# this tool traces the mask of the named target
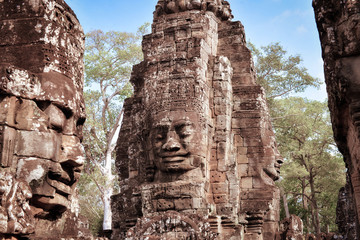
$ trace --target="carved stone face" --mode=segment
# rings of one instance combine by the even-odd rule
[[[199,115],[193,112],[177,111],[173,111],[171,112],[163,112],[155,116],[153,120],[153,126],[150,134],[150,138],[154,164],[161,173],[166,173],[170,174],[183,173],[199,167],[206,156],[208,142],[206,134],[203,134],[199,121]]]
[[[3,144],[2,155],[0,159],[1,166],[12,169],[17,179],[22,179],[29,183],[32,191],[31,205],[39,209],[38,212],[56,212],[61,213],[71,207],[71,199],[84,162],[84,152],[81,142],[81,135],[84,118],[82,107],[68,107],[72,106],[82,106],[75,103],[76,88],[70,86],[59,73],[57,77],[59,87],[58,91],[48,87],[52,81],[44,76],[40,83],[42,95],[31,100],[26,97],[32,93],[23,91],[23,97],[16,93],[3,95],[0,99],[0,126],[2,126]],[[60,95],[60,90],[69,105],[64,101],[56,101],[46,94]],[[68,97],[62,88],[69,88],[68,93],[75,93]],[[52,74],[49,78],[55,77]]]
[[[280,169],[283,162],[282,158],[277,148],[276,144],[275,139],[272,139],[271,144],[271,149],[269,149],[270,157],[267,158],[267,161],[263,169],[264,172],[274,181],[278,180],[280,176]]]
[[[34,195],[32,201],[33,205],[40,208],[51,211],[64,211],[70,207],[71,199],[75,186],[79,178],[82,167],[84,163],[84,151],[80,141],[79,137],[72,135],[65,135],[64,131],[71,123],[73,119],[67,119],[62,117],[61,110],[54,106],[59,115],[55,115],[54,117],[59,116],[61,120],[66,120],[62,123],[63,128],[57,128],[53,125],[52,128],[61,133],[51,133],[56,135],[56,141],[57,149],[54,160],[49,161],[45,159],[39,160],[48,166],[48,168],[44,167],[43,176],[38,175],[38,179],[34,178],[31,185]],[[51,123],[53,115],[49,115],[50,121]]]
[[[280,168],[283,162],[281,158],[278,158],[277,160],[276,158],[274,162],[269,164],[264,168],[263,169],[264,171],[271,179],[275,181],[279,179],[280,175]]]

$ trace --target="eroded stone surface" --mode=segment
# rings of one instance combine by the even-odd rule
[[[29,200],[32,196],[31,190],[27,182],[20,180],[15,179],[10,173],[4,172],[0,172],[0,194],[1,198],[0,211],[0,233],[28,234],[34,232],[34,219],[29,204]]]
[[[303,223],[300,217],[293,215],[292,215],[288,218],[286,218],[281,221],[280,226],[280,232],[276,239],[277,240],[302,240],[304,239],[303,232]]]
[[[120,239],[146,231],[146,222],[152,222],[153,216],[161,216],[167,219],[175,210],[180,218],[200,217],[204,223],[208,223],[212,232],[220,239],[274,239],[278,230],[279,212],[279,192],[274,183],[279,178],[279,170],[282,160],[278,152],[267,109],[264,91],[257,83],[250,52],[246,46],[244,29],[240,22],[233,22],[229,2],[221,0],[159,0],[155,11],[151,34],[144,36],[143,43],[144,61],[133,68],[131,81],[135,89],[134,96],[125,101],[125,113],[117,149],[116,165],[119,172],[121,193],[112,197],[113,217],[113,239]],[[172,230],[160,232],[152,231],[155,240],[175,235]],[[161,224],[155,221],[152,229],[162,228]]]
[[[335,140],[344,158],[348,171],[347,186],[340,192],[340,205],[337,209],[342,209],[343,213],[354,211],[355,214],[342,219],[338,219],[339,227],[346,239],[358,239],[360,236],[359,214],[360,214],[360,165],[359,161],[360,147],[360,126],[359,122],[360,118],[360,76],[359,72],[360,44],[360,1],[313,0],[313,4],[321,42],[324,62],[325,76],[329,98],[329,105],[334,132]]]
[[[87,231],[83,231],[87,222],[79,218],[76,186],[84,159],[83,149],[81,145],[82,128],[85,118],[82,92],[83,84],[83,67],[84,35],[76,16],[63,0],[18,1],[17,0],[0,1],[0,158],[0,194],[1,198],[0,211],[0,237],[13,238],[48,239],[73,238],[89,236]]]
[[[125,239],[128,240],[152,239],[165,240],[177,240],[196,239],[209,240],[216,239],[217,234],[211,231],[210,224],[206,220],[195,214],[186,216],[175,211],[170,211],[163,213],[161,212],[148,215],[140,220],[135,227],[132,228],[128,231]]]

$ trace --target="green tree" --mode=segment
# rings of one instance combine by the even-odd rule
[[[303,61],[299,55],[293,56],[292,55],[288,56],[286,50],[278,43],[274,43],[264,46],[259,49],[249,42],[248,45],[252,53],[254,59],[257,76],[257,83],[261,85],[265,90],[267,97],[271,104],[273,99],[281,97],[286,97],[293,93],[303,92],[308,87],[319,87],[320,83],[319,79],[313,77],[308,73],[306,68],[301,65],[302,61]]]
[[[105,33],[100,30],[92,31],[86,34],[85,63],[85,96],[87,119],[84,129],[84,145],[88,162],[85,167],[85,173],[80,182],[80,193],[85,194],[80,198],[83,213],[90,214],[89,218],[95,221],[103,216],[103,230],[111,230],[111,213],[110,198],[113,194],[117,182],[113,167],[114,163],[114,151],[120,128],[122,116],[122,106],[123,100],[132,94],[132,88],[129,82],[132,66],[140,62],[143,57],[141,49],[141,40],[149,24],[145,24],[135,33],[120,32],[112,31]],[[94,196],[94,191],[99,193],[100,199]],[[99,206],[103,206],[103,211],[98,210]]]
[[[290,213],[300,216],[303,220],[308,231],[316,232],[325,231],[321,226],[335,230],[335,213],[338,191],[345,184],[345,166],[334,142],[327,104],[316,101],[312,101],[299,97],[290,97],[295,93],[303,92],[309,87],[316,87],[320,86],[320,80],[311,76],[301,64],[302,60],[300,56],[289,56],[282,46],[278,43],[274,43],[259,49],[250,43],[248,45],[253,54],[258,83],[265,88],[274,129],[280,152],[284,158],[284,164],[281,170],[282,176],[279,184],[282,189]]]
[[[274,104],[275,108],[273,118],[274,128],[276,132],[279,149],[285,160],[282,170],[282,179],[279,185],[284,189],[284,193],[289,197],[289,204],[292,204],[291,209],[303,219],[305,226],[307,230],[315,233],[326,232],[328,226],[332,231],[336,231],[335,220],[336,206],[339,189],[345,184],[345,168],[344,163],[340,155],[337,151],[333,137],[329,113],[326,102],[313,101],[298,97],[292,97],[285,99],[277,100]]]

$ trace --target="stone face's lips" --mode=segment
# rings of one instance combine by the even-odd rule
[[[67,196],[67,195],[71,195],[72,191],[71,187],[65,183],[64,183],[60,181],[48,179],[48,183],[53,187],[59,192],[59,194]]]
[[[38,203],[43,208],[47,210],[50,210],[57,209],[61,212],[65,211],[68,207],[69,209],[70,204],[69,200],[64,196],[60,194],[56,193],[54,197],[53,198],[47,197],[39,197],[36,199],[36,203]]]
[[[183,156],[175,156],[173,157],[164,157],[162,158],[164,163],[177,163],[181,162],[185,160],[185,157]]]
[[[181,149],[177,151],[163,151],[159,153],[159,156],[163,158],[170,157],[187,157],[189,156],[189,152],[185,151],[187,150]]]

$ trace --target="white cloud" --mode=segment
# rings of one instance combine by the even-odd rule
[[[301,25],[296,28],[296,32],[299,34],[304,34],[308,32],[308,29],[303,25]]]
[[[313,12],[312,8],[309,8],[305,10],[287,10],[283,11],[280,15],[276,16],[272,19],[272,22],[275,23],[282,22],[289,19],[290,18],[308,18],[311,16],[313,16]]]

